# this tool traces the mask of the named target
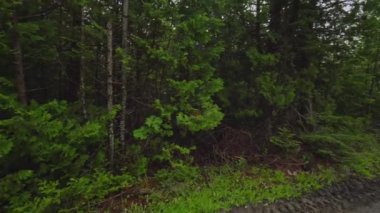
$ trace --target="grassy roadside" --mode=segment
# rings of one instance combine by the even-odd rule
[[[337,173],[332,169],[323,169],[318,172],[312,172],[308,173],[304,172],[299,173],[293,176],[287,176],[284,172],[263,168],[252,167],[240,170],[222,167],[209,172],[209,182],[202,181],[198,179],[187,183],[178,183],[173,185],[169,188],[163,188],[153,193],[148,198],[150,204],[145,207],[141,207],[135,206],[129,209],[128,212],[214,212],[221,209],[228,209],[234,206],[241,206],[249,203],[272,202],[279,199],[288,199],[300,196],[306,192],[318,189],[337,180],[339,178]]]
[[[214,212],[223,209],[229,209],[236,206],[243,206],[247,204],[267,202],[273,202],[282,199],[290,199],[299,197],[305,193],[314,191],[344,179],[351,175],[355,175],[363,177],[372,178],[379,176],[380,172],[380,150],[379,146],[374,144],[374,146],[354,155],[349,159],[343,163],[328,167],[318,167],[311,171],[306,172],[302,171],[293,173],[262,167],[247,165],[243,159],[229,166],[207,168],[201,172],[198,168],[188,168],[190,172],[185,173],[182,177],[183,169],[179,171],[174,170],[161,172],[156,178],[159,182],[153,189],[152,193],[144,198],[147,205],[133,205],[126,209],[127,212]]]

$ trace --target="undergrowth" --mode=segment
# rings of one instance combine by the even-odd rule
[[[183,167],[187,172],[184,178],[175,180],[162,178],[159,186],[155,188],[153,193],[146,197],[147,205],[143,206],[133,205],[125,211],[130,212],[217,212],[223,209],[230,209],[236,206],[243,206],[249,204],[272,202],[282,199],[291,199],[299,197],[306,193],[320,189],[351,176],[357,176],[372,179],[380,176],[380,145],[375,134],[350,131],[343,131],[332,133],[324,131],[310,134],[303,137],[308,143],[312,143],[316,156],[320,155],[333,160],[328,166],[316,166],[312,171],[287,172],[264,167],[250,166],[242,159],[232,165],[202,169],[190,167]],[[167,170],[160,173],[159,177],[169,177],[176,173],[184,171]],[[319,147],[319,143],[324,144]]]
[[[157,190],[147,198],[149,203],[149,206],[134,206],[128,209],[127,212],[215,212],[222,209],[229,209],[234,206],[240,206],[252,203],[273,202],[280,199],[290,199],[298,197],[307,192],[319,189],[324,186],[337,181],[340,177],[336,171],[330,168],[324,168],[318,171],[312,172],[300,172],[292,177],[281,171],[258,167],[248,167],[243,170],[229,166],[225,166],[220,168],[207,168],[208,179],[206,182],[201,175],[197,180],[189,181],[185,183],[175,183],[170,187]],[[181,190],[173,192],[172,188],[178,187],[181,186]]]
[[[142,145],[130,146],[127,155],[131,165],[125,168],[125,172],[116,175],[106,170],[109,166],[104,148],[107,122],[116,114],[100,112],[98,118],[90,120],[84,123],[73,115],[69,117],[71,109],[67,103],[56,101],[42,105],[34,104],[25,109],[19,106],[12,97],[3,96],[0,100],[0,109],[7,111],[7,116],[0,119],[0,190],[0,211],[11,212],[87,212],[103,206],[104,200],[116,194],[131,195],[125,197],[126,212],[212,212],[253,203],[272,202],[282,199],[291,199],[333,183],[350,175],[372,178],[380,177],[380,146],[375,131],[369,129],[368,119],[328,115],[320,115],[311,122],[315,128],[309,132],[298,132],[289,127],[280,128],[269,142],[281,155],[276,156],[285,162],[294,157],[311,165],[309,170],[299,168],[295,171],[277,170],[257,165],[251,167],[243,157],[231,165],[203,168],[191,166],[193,162],[191,151],[196,148],[192,146],[185,147],[173,142],[169,143],[159,138],[155,138],[150,145],[155,147],[150,157],[144,154]],[[135,189],[147,176],[155,181],[149,188],[149,195],[134,196]],[[162,165],[156,172],[148,171],[153,161]],[[155,146],[154,141],[164,144]]]

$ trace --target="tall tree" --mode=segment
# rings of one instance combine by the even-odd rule
[[[121,90],[122,94],[121,101],[121,105],[122,109],[120,121],[120,132],[121,152],[124,154],[126,146],[126,127],[127,105],[127,65],[124,63],[122,63],[121,74]],[[124,0],[123,2],[122,17],[122,50],[123,48],[125,54],[128,54],[128,26],[129,4],[129,0]]]
[[[84,120],[88,119],[87,107],[86,100],[86,87],[85,83],[86,73],[86,67],[85,48],[85,25],[86,11],[86,7],[82,5],[81,10],[81,21],[80,40],[80,47],[81,51],[80,60],[80,92],[79,90],[80,96],[80,101],[81,103],[83,116]]]
[[[107,24],[107,63],[107,106],[108,112],[111,112],[113,108],[113,55],[113,32],[112,21],[108,19]],[[114,126],[113,121],[114,120],[110,121],[108,129],[109,133],[108,132],[109,138],[109,144],[110,156],[109,156],[111,164],[111,168],[113,168],[114,164],[115,147],[114,142]]]
[[[21,37],[19,32],[17,28],[18,22],[17,18],[18,17],[14,16],[12,22],[13,23],[12,28],[12,40],[14,55],[15,61],[16,81],[16,85],[20,102],[24,105],[27,105],[28,99],[27,101],[26,87],[24,70],[23,55],[21,41]]]

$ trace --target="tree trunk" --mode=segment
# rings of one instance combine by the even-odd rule
[[[120,123],[120,138],[122,155],[124,155],[126,144],[126,122],[127,100],[127,87],[126,89],[127,81],[127,68],[124,63],[123,65],[122,63],[121,73],[122,71],[122,83],[121,87],[122,93],[122,104],[121,102],[122,109]],[[128,0],[124,0],[123,2],[122,23],[122,47],[124,50],[126,54],[128,50],[128,43],[127,45],[128,39],[128,18],[129,2]]]
[[[274,39],[269,41],[268,44],[268,49],[270,53],[274,53],[278,51],[279,47],[278,48],[278,43],[281,36],[281,31],[283,22],[282,19],[282,13],[284,2],[284,0],[271,0],[270,3],[270,7],[269,14],[270,18],[269,25],[269,31],[271,32]]]
[[[80,47],[81,51],[80,62],[80,99],[82,107],[82,111],[84,120],[87,120],[88,118],[87,108],[86,104],[85,77],[86,65],[85,63],[84,48],[85,50],[84,45],[85,37],[84,33],[85,23],[84,24],[85,16],[85,7],[82,7],[81,10],[81,33],[80,38],[81,42]]]
[[[256,34],[256,39],[258,50],[260,51],[262,50],[261,45],[262,45],[261,42],[261,0],[257,0],[256,5],[256,30],[255,28]]]
[[[107,23],[107,108],[109,112],[111,112],[113,107],[113,35],[112,22],[109,20]],[[114,155],[115,151],[114,144],[114,127],[113,120],[112,120],[109,125],[109,156],[111,164],[111,169],[113,169],[114,165]]]
[[[27,97],[26,91],[25,76],[23,63],[23,59],[21,41],[21,37],[19,32],[18,31],[17,26],[17,22],[16,18],[13,18],[13,27],[12,32],[14,57],[15,57],[16,86],[17,88],[19,99],[22,105],[27,105],[28,100]]]

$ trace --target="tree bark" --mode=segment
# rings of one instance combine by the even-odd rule
[[[21,37],[19,32],[17,28],[17,19],[13,17],[13,27],[12,31],[13,47],[15,63],[16,85],[18,93],[19,99],[22,105],[27,105],[28,101],[26,90],[25,75],[24,71],[23,58],[21,41]]]
[[[127,67],[123,63],[121,69],[122,74],[121,77],[122,83],[121,87],[122,93],[122,104],[121,102],[122,109],[120,123],[120,134],[121,150],[123,154],[124,154],[126,146],[126,128],[127,96],[127,87],[126,89],[127,81]],[[124,0],[123,2],[122,23],[122,47],[126,54],[128,51],[128,18],[129,2],[128,0]]]
[[[256,5],[256,30],[255,28],[256,34],[256,39],[258,50],[260,51],[262,50],[261,45],[262,45],[261,42],[261,0],[257,0]]]
[[[81,51],[80,62],[80,99],[82,107],[82,111],[84,120],[87,120],[88,118],[87,108],[86,103],[86,93],[85,88],[86,90],[85,79],[85,74],[86,68],[84,52],[85,47],[84,49],[85,36],[84,32],[85,24],[85,7],[82,7],[81,10],[81,33],[80,38],[81,42],[80,47]]]
[[[270,53],[274,53],[278,51],[279,47],[278,46],[279,40],[282,35],[281,34],[283,21],[282,20],[282,12],[284,4],[284,0],[272,0],[270,1],[269,16],[270,19],[268,28],[274,39],[269,41],[268,44],[268,49]]]
[[[110,19],[107,23],[107,76],[107,108],[109,112],[111,112],[113,108],[113,29],[111,20]],[[111,164],[111,165],[112,170],[114,166],[114,155],[115,151],[114,138],[114,127],[113,120],[112,120],[109,125],[109,153],[110,151],[109,156]]]

